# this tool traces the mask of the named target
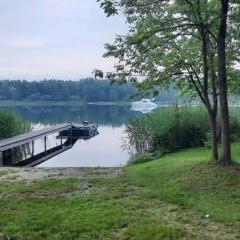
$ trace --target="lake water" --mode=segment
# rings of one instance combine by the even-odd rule
[[[117,167],[126,164],[129,159],[129,155],[127,151],[123,149],[122,144],[124,135],[125,125],[130,118],[142,116],[142,113],[130,110],[130,106],[113,106],[85,105],[75,107],[71,106],[53,107],[18,107],[4,108],[9,110],[14,111],[28,121],[32,123],[33,128],[38,129],[58,124],[66,123],[79,124],[86,120],[90,123],[95,123],[99,124],[99,135],[89,140],[80,140],[69,150],[52,158],[37,167]],[[51,145],[55,141],[49,137],[48,142]],[[39,141],[39,148],[43,144]]]

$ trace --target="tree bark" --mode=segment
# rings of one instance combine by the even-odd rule
[[[230,138],[229,115],[228,101],[227,90],[227,84],[226,61],[226,43],[227,23],[227,19],[229,4],[229,0],[221,0],[221,5],[220,22],[217,45],[218,51],[218,78],[219,92],[220,114],[221,119],[222,137],[222,148],[221,163],[226,166],[231,165],[231,147]]]
[[[210,126],[211,132],[212,148],[212,160],[216,162],[218,162],[219,158],[218,149],[218,144],[217,127],[217,114],[213,112],[208,114],[210,115]]]

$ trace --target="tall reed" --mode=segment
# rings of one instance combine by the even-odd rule
[[[166,151],[174,151],[178,149],[192,147],[203,146],[207,138],[207,134],[209,127],[206,112],[201,108],[195,108],[185,107],[181,108],[175,107],[161,108],[157,111],[147,114],[140,118],[136,118],[129,121],[126,128],[127,140],[125,143],[125,147],[134,151],[139,154],[143,154],[149,152],[153,152],[157,150]]]
[[[2,139],[10,137],[24,133],[30,130],[30,124],[13,112],[2,110],[0,110],[0,139]]]

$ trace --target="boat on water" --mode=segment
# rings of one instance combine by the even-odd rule
[[[150,100],[151,99],[143,99],[139,101],[132,102],[131,106],[131,110],[143,112],[141,113],[147,113],[152,111],[158,107],[158,105]]]
[[[61,131],[60,131],[58,136],[56,137],[59,139],[66,139],[70,138],[75,139],[83,139],[85,140],[90,139],[98,135],[99,134],[98,129],[98,125],[96,124],[89,124],[88,121],[84,121],[83,124],[76,125],[76,124],[69,129]]]

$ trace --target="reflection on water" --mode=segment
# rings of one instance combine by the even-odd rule
[[[2,160],[0,166],[13,166],[18,163],[24,161],[29,158],[32,157],[33,153],[33,149],[30,143],[26,143],[26,144],[3,151],[2,154],[3,159]]]
[[[84,105],[75,107],[71,106],[41,107],[10,107],[5,109],[11,110],[17,112],[21,116],[35,124],[39,123],[47,125],[50,125],[64,123],[81,123],[86,120],[92,123],[97,123],[106,126],[119,127],[126,123],[130,117],[136,117],[142,115],[140,112],[131,111],[129,106],[112,106]]]
[[[142,114],[138,112],[131,111],[129,106],[110,106],[84,105],[86,106],[69,107],[65,106],[61,107],[19,107],[7,108],[8,110],[12,110],[16,112],[21,116],[32,123],[34,128],[37,129],[47,126],[63,123],[81,123],[85,120],[87,120],[91,123],[96,123],[100,124],[99,129],[100,134],[92,139],[86,141],[82,140],[77,141],[73,148],[39,165],[39,167],[95,167],[99,166],[104,167],[111,167],[123,165],[128,161],[129,157],[128,153],[122,149],[122,138],[124,134],[124,124],[131,118],[141,116]],[[48,146],[57,144],[54,139],[48,138]],[[43,147],[40,142],[37,149]]]
[[[108,167],[124,165],[127,161],[129,157],[127,152],[121,149],[122,138],[124,127],[119,127],[115,128],[109,127],[99,127],[100,134],[89,140],[78,140],[75,144],[73,148],[45,162],[38,166],[43,167],[69,167],[67,166],[76,167],[95,167],[99,166],[104,167]]]

